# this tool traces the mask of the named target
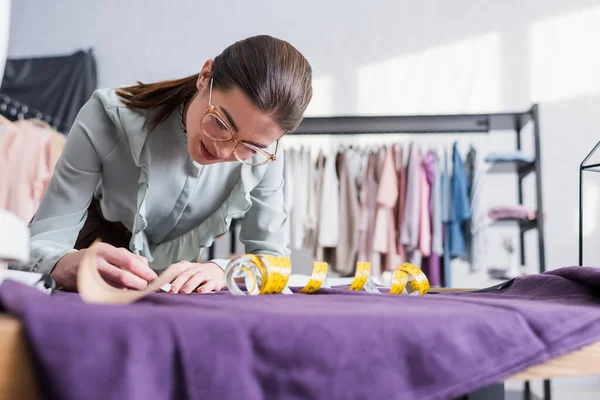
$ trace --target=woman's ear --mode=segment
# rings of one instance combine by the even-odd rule
[[[207,85],[210,80],[211,75],[212,73],[213,65],[213,61],[214,60],[210,59],[205,62],[205,63],[203,67],[198,76],[197,82],[196,86],[199,91],[203,90]]]

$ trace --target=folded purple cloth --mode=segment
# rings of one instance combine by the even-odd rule
[[[507,219],[511,219],[534,220],[536,217],[536,211],[521,205],[514,205],[510,206],[497,206],[490,209],[488,213],[489,217],[495,220]]]
[[[50,297],[13,281],[0,285],[0,305],[8,312],[21,320],[32,351],[43,393],[50,399],[292,399],[440,399],[453,398],[498,381],[529,366],[600,340],[600,271],[594,268],[570,267],[537,275],[517,278],[509,288],[493,292],[428,295],[423,297],[376,295],[339,289],[324,290],[319,295],[270,295],[254,297],[235,297],[226,292],[210,295],[192,295],[154,294],[136,304],[124,306],[83,304],[76,294],[58,293]]]

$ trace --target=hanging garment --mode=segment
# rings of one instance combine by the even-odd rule
[[[318,215],[317,202],[318,196],[316,192],[318,184],[317,179],[317,171],[313,162],[312,152],[310,146],[304,150],[302,162],[303,166],[301,172],[306,175],[306,194],[307,198],[306,203],[306,213],[304,217],[304,248],[314,249],[316,245],[317,235]]]
[[[397,232],[397,252],[401,262],[407,261],[404,247],[401,241],[401,229],[403,222],[403,217],[405,204],[406,180],[406,167],[404,164],[404,159],[403,148],[399,145],[395,145],[396,160],[396,168],[398,187],[398,198],[396,210]]]
[[[373,250],[381,254],[383,258],[382,269],[389,271],[394,270],[398,263],[398,259],[396,241],[396,227],[394,215],[394,211],[398,198],[398,185],[394,159],[394,150],[390,147],[386,147],[385,154],[381,174],[378,184],[377,199],[377,209],[375,223],[375,228],[373,242]]]
[[[431,286],[441,286],[442,282],[441,262],[440,258],[443,253],[443,234],[442,211],[442,178],[440,161],[439,156],[434,150],[429,153],[433,156],[433,178],[431,184],[431,206],[432,212],[431,216],[432,232],[432,246],[431,253],[428,264],[429,268],[429,278]]]
[[[431,235],[431,214],[430,207],[431,201],[430,197],[431,191],[431,183],[433,179],[433,165],[428,153],[422,160],[419,171],[419,191],[420,209],[419,242],[419,249],[423,257],[429,257],[431,254],[431,244],[432,240]]]
[[[291,240],[292,240],[292,224],[297,221],[293,221],[294,193],[294,181],[293,177],[294,171],[294,162],[296,151],[295,149],[289,149],[284,151],[284,202],[287,208],[289,217],[285,232],[286,237],[285,242],[290,248],[293,248]]]
[[[319,238],[320,234],[319,230],[320,226],[319,220],[322,216],[321,211],[321,199],[323,188],[323,178],[325,157],[321,150],[319,152],[317,158],[315,175],[315,179],[314,195],[316,219],[317,222],[315,230],[313,247],[313,254],[317,262],[318,261],[322,261],[324,256],[323,253],[323,248],[319,244]]]
[[[406,252],[413,252],[418,249],[419,239],[420,215],[420,179],[421,157],[419,149],[413,144],[411,145],[407,167],[406,180],[406,196],[405,205],[403,213],[403,222],[401,228],[401,242],[405,247]]]
[[[339,221],[339,235],[335,259],[334,268],[340,275],[344,276],[353,275],[355,268],[356,258],[358,253],[360,229],[360,207],[357,190],[356,180],[352,173],[349,162],[352,158],[352,151],[341,152],[338,156],[339,194],[340,198]]]
[[[0,209],[6,209],[14,214],[25,223],[29,223],[37,211],[51,179],[56,161],[52,157],[52,140],[50,131],[31,121],[21,120],[9,125],[4,125],[0,137],[0,171],[1,175],[0,194]]]
[[[363,178],[361,182],[360,194],[361,204],[361,232],[359,252],[359,261],[372,261],[372,249],[375,214],[376,212],[376,198],[374,195],[377,190],[377,184],[375,176],[375,170],[377,166],[377,154],[373,153],[368,154],[367,164]]]
[[[450,251],[452,257],[462,257],[465,253],[465,222],[471,217],[469,198],[467,191],[467,187],[468,183],[465,168],[458,149],[458,144],[456,141],[453,146],[453,172],[451,184],[452,188],[452,198],[454,215],[450,224]]]
[[[483,205],[484,204],[485,182],[486,173],[482,161],[478,159],[476,153],[473,154],[473,172],[470,196],[471,212],[470,228],[471,238],[471,267],[472,271],[476,271],[480,270],[482,266],[486,264],[485,256],[487,252],[487,234],[486,230],[487,222],[487,217]]]
[[[451,191],[451,180],[448,162],[448,154],[447,150],[444,150],[444,161],[443,170],[441,176],[441,210],[443,226],[443,287],[452,287],[450,263],[451,259],[450,252],[450,227],[454,214],[452,211],[453,207]]]
[[[336,161],[337,153],[326,157],[324,163],[321,186],[319,216],[318,242],[320,247],[325,247],[334,248],[338,245],[339,235],[339,211],[340,207],[339,184],[336,168]]]
[[[309,166],[305,161],[305,156],[306,150],[300,149],[299,151],[295,150],[291,151],[286,157],[286,169],[289,164],[289,170],[292,176],[291,181],[288,181],[289,178],[286,172],[285,178],[286,180],[285,185],[293,186],[292,190],[295,198],[292,201],[292,207],[290,210],[290,247],[293,249],[299,249],[303,247],[305,238],[305,228],[307,216],[307,205],[310,194],[307,189],[308,183],[310,177],[307,173]]]
[[[439,189],[440,185],[440,180],[436,154],[432,151],[428,151],[423,162],[429,188],[428,208],[430,216],[428,233],[431,235],[428,239],[431,244],[431,248],[425,249],[421,248],[424,258],[427,254],[427,258],[423,260],[423,269],[427,276],[432,286],[441,286],[440,256],[442,252],[441,227],[441,202],[435,201],[440,199]],[[434,249],[433,238],[434,232],[434,228],[439,231],[437,241],[438,248]],[[422,204],[422,212],[426,205]],[[436,218],[439,221],[436,223]],[[427,249],[430,252],[426,253]]]
[[[443,246],[443,233],[442,210],[442,191],[444,187],[442,172],[441,160],[438,153],[434,151],[430,152],[433,156],[434,170],[432,186],[431,206],[432,212],[432,254],[442,255],[444,251]]]

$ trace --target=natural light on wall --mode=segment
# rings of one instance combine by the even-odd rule
[[[439,47],[400,56],[384,61],[360,67],[356,73],[357,90],[358,94],[356,108],[362,114],[419,114],[477,112],[494,111],[499,108],[501,83],[500,34],[494,32],[470,38]]]
[[[333,85],[331,77],[315,77],[312,82],[313,90],[313,94],[312,99],[304,115],[308,117],[325,116],[331,116],[333,113]]]
[[[587,95],[600,93],[600,6],[536,22],[532,27],[531,36],[532,58],[532,92],[534,100],[540,102],[546,102],[557,101]]]

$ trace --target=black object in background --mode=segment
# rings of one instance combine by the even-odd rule
[[[96,62],[92,50],[80,50],[70,55],[16,59],[7,59],[5,70],[0,90],[4,94],[9,96],[15,100],[38,110],[52,117],[65,131],[69,130],[75,119],[76,115],[97,87],[97,71]]]

